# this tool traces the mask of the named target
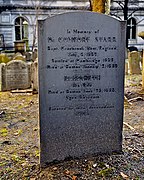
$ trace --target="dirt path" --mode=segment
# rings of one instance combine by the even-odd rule
[[[119,155],[87,157],[80,159],[71,160],[60,162],[56,164],[50,164],[46,169],[40,169],[39,164],[39,140],[38,117],[38,96],[30,93],[20,93],[0,92],[0,179],[3,180],[7,179],[12,180],[29,179],[34,180],[38,179],[47,180],[79,180],[83,179],[87,180],[102,179],[108,179],[113,180],[117,179],[144,180],[144,108],[144,96],[142,92],[140,93],[139,79],[133,81],[137,83],[133,86],[132,85],[133,80],[128,79],[125,91],[128,99],[142,97],[138,99],[134,99],[125,104],[125,110],[123,138],[123,154]]]

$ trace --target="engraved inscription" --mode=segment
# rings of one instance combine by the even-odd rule
[[[28,67],[26,63],[22,61],[18,60],[14,60],[10,62],[6,65],[6,87],[8,90],[15,89],[24,89],[30,87],[30,84],[28,71]]]
[[[21,87],[25,87],[25,84],[28,84],[28,73],[26,69],[22,72],[18,70],[13,71],[11,70],[7,70],[7,74],[6,79],[7,77],[7,86],[10,88],[15,87],[17,85]]]
[[[97,108],[101,109],[106,108],[114,108],[114,104],[109,105],[106,103],[102,105],[92,105],[93,103],[102,101],[108,94],[111,95],[117,91],[117,90],[114,86],[104,85],[101,88],[101,84],[104,78],[104,74],[108,71],[115,72],[119,67],[115,55],[118,49],[117,37],[113,35],[114,36],[103,35],[103,37],[100,29],[93,30],[72,28],[73,29],[65,29],[64,34],[60,34],[57,36],[47,36],[47,52],[51,54],[51,58],[46,66],[46,70],[54,72],[64,72],[60,78],[63,84],[65,84],[66,88],[58,88],[52,87],[47,90],[48,95],[52,98],[55,96],[61,97],[62,96],[67,104],[67,106],[57,107],[58,108],[49,107],[49,112],[57,111],[62,110],[60,111],[68,110],[73,111],[74,115],[79,116],[85,116],[90,115],[91,110]],[[69,102],[73,103],[80,108],[77,109],[69,107]],[[90,104],[86,107],[88,108],[84,108],[78,103],[82,103],[80,102]]]

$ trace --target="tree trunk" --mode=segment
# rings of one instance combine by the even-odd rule
[[[109,15],[110,13],[110,6],[111,0],[106,0],[105,3],[105,14]]]
[[[94,12],[105,13],[105,1],[107,0],[93,0],[92,7],[92,11]]]
[[[125,0],[124,9],[123,10],[124,16],[124,20],[127,21],[128,19],[128,6],[129,0]],[[128,48],[128,31],[126,29],[126,48]]]

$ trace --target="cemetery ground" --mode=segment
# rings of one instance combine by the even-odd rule
[[[125,85],[125,95],[127,98],[125,101],[123,139],[123,153],[119,155],[116,154],[110,155],[89,156],[75,159],[67,159],[64,161],[51,163],[45,168],[41,169],[39,165],[39,139],[38,116],[38,95],[27,91],[28,92],[0,92],[0,163],[0,179],[17,180],[23,179],[38,180],[76,180],[83,179],[87,180],[102,179],[108,179],[112,180],[119,179],[141,180],[144,179],[144,108],[144,93],[141,87],[141,75],[134,75],[132,76],[126,76]]]

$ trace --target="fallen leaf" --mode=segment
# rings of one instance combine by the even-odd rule
[[[57,169],[57,167],[54,167],[53,170],[56,171]]]
[[[105,164],[106,168],[110,168],[111,167],[107,164]]]
[[[8,132],[9,131],[5,128],[4,128],[0,130],[0,134],[3,136],[7,136]]]
[[[64,174],[69,175],[70,173],[70,171],[69,170],[65,170],[64,173]]]
[[[122,177],[122,178],[127,180],[128,179],[130,178],[125,174],[122,172],[120,172],[120,174]]]
[[[97,163],[93,164],[94,169],[96,166],[97,168]]]
[[[24,163],[21,164],[23,167],[27,165],[28,164],[24,162]]]
[[[21,129],[19,130],[13,134],[16,136],[21,135],[22,134],[22,130]]]
[[[112,172],[113,172],[114,168],[105,168],[107,169],[103,169],[98,172],[99,175],[105,177],[109,176]]]
[[[77,180],[77,176],[73,176],[72,179],[73,180]]]

